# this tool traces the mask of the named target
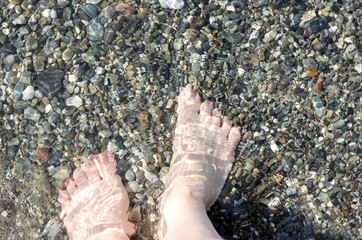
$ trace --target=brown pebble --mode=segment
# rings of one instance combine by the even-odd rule
[[[317,81],[313,86],[312,88],[314,92],[319,93],[321,91],[322,85],[324,79],[321,77],[320,76],[317,80]]]
[[[347,205],[342,205],[342,209],[343,211],[348,213],[349,211],[349,209]]]
[[[271,93],[275,91],[273,90],[275,90],[277,86],[276,83],[270,83],[267,88],[266,91],[267,93]]]
[[[40,19],[39,17],[38,23],[39,25],[44,26],[47,24],[47,18],[43,17],[41,17]]]
[[[48,149],[42,148],[38,148],[36,151],[36,155],[40,161],[45,162],[49,160],[50,159],[48,151]]]
[[[136,12],[136,8],[129,5],[125,3],[120,3],[116,6],[116,10],[122,12],[123,14],[127,16]]]
[[[318,70],[314,69],[307,69],[305,73],[310,77],[313,77],[318,75]]]

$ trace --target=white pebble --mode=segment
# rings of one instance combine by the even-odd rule
[[[82,99],[78,96],[71,96],[73,97],[68,97],[70,98],[66,99],[66,105],[69,106],[73,106],[77,108],[79,108],[83,103]]]
[[[2,213],[1,211],[1,215],[6,218],[8,216],[8,212],[7,211],[3,211]]]
[[[184,7],[184,1],[182,0],[160,0],[159,2],[161,6],[161,7],[165,8],[176,9],[180,9]]]
[[[46,9],[42,12],[42,16],[46,18],[50,17],[50,9]]]
[[[30,100],[34,97],[34,88],[33,86],[29,86],[23,91],[22,95],[22,99],[25,101]]]
[[[50,17],[53,19],[57,18],[57,14],[55,10],[52,9],[50,13]]]

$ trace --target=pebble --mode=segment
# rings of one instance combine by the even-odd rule
[[[149,182],[154,183],[157,181],[158,181],[158,176],[154,173],[146,170],[145,169],[144,176]]]
[[[81,98],[78,96],[73,96],[66,99],[66,105],[69,106],[73,106],[77,108],[78,108],[83,105],[83,101],[82,98]]]
[[[64,72],[60,70],[53,67],[50,67],[44,71],[38,76],[34,82],[34,86],[39,88],[41,92],[50,98],[54,96],[59,92],[62,87],[62,83],[64,76]]]
[[[21,99],[23,92],[25,88],[25,84],[20,82],[16,84],[13,91],[15,100],[17,101],[17,100]]]
[[[330,123],[328,126],[328,130],[330,131],[334,131],[343,127],[344,125],[345,127],[345,120],[341,119],[335,122]]]
[[[26,101],[31,100],[34,96],[34,87],[32,86],[27,86],[23,92],[22,93],[22,100]]]
[[[264,35],[264,39],[263,40],[264,42],[268,43],[275,39],[276,35],[277,35],[277,31],[274,29],[271,30]]]
[[[184,6],[184,1],[182,0],[160,0],[159,2],[161,6],[161,7],[165,8],[174,9],[182,9]]]
[[[313,106],[315,110],[315,113],[317,117],[322,118],[324,115],[325,117],[326,111],[327,113],[327,109],[328,108],[324,107],[322,100],[318,97],[313,97],[312,100]]]
[[[135,175],[131,169],[130,169],[128,170],[127,170],[125,174],[125,178],[130,182],[134,180],[135,179]]]
[[[173,46],[176,51],[178,51],[182,50],[184,45],[182,39],[175,39]]]
[[[25,119],[34,120],[32,121],[39,122],[41,115],[37,110],[31,107],[27,107],[24,111],[24,115]]]
[[[74,52],[70,49],[72,48],[67,47],[69,48],[66,48],[64,52],[62,54],[62,59],[65,61],[67,61],[71,60],[74,55]]]
[[[95,5],[91,4],[85,4],[81,5],[80,9],[91,19],[93,19],[97,17],[99,13],[97,7]]]
[[[88,24],[87,29],[87,36],[89,40],[96,42],[102,40],[104,32],[104,27],[98,20],[94,19]]]

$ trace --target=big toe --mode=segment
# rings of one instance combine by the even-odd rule
[[[97,169],[101,178],[104,179],[109,177],[110,176],[115,174],[116,170],[116,161],[114,157],[111,153],[105,152],[97,155],[92,155],[91,158],[94,162]]]
[[[179,116],[178,117],[178,123],[183,123],[188,121],[192,121],[192,119],[198,119],[198,113],[200,109],[200,103],[201,105],[200,97],[197,92],[191,89],[187,88],[184,88],[180,93],[178,97],[178,105],[177,112]]]
[[[241,138],[241,131],[240,127],[232,127],[229,132],[228,137],[228,141],[229,145],[233,148],[231,149],[235,149],[239,142]]]
[[[85,173],[87,177],[89,185],[90,184],[96,182],[100,180],[100,176],[98,171],[93,161],[89,160],[85,162],[81,165],[81,168]]]

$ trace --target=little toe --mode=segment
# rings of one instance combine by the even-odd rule
[[[235,149],[239,142],[241,138],[241,128],[239,127],[232,127],[228,135],[228,141],[230,145],[231,145],[233,149]]]
[[[78,187],[78,188],[82,188],[88,185],[88,179],[86,174],[85,173],[82,169],[78,167],[74,172],[73,174],[73,178],[75,182]]]
[[[211,115],[213,108],[213,103],[211,101],[207,100],[205,100],[200,106],[200,115],[203,116],[203,115],[207,116],[211,116]]]
[[[70,195],[73,195],[77,189],[77,186],[74,180],[69,178],[65,181],[66,190],[66,192],[67,190]]]
[[[99,173],[96,167],[94,162],[89,160],[85,162],[81,165],[81,168],[85,173],[87,176],[89,185],[90,184],[99,181],[100,179]]]
[[[226,138],[227,136],[228,135],[232,125],[232,122],[229,117],[225,116],[222,119],[222,128]]]

